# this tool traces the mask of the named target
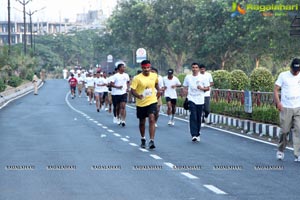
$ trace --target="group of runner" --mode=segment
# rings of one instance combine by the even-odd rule
[[[169,117],[168,126],[175,126],[175,117],[178,94],[177,96],[177,88],[182,87],[180,80],[174,75],[174,69],[167,69],[167,75],[163,77],[159,74],[157,69],[152,66],[149,61],[145,60],[141,65],[142,70],[137,72],[131,81],[129,75],[125,72],[126,68],[124,63],[119,63],[114,72],[108,75],[100,69],[92,71],[78,70],[70,71],[70,77],[68,81],[70,85],[71,93],[71,98],[75,99],[77,87],[79,97],[81,97],[84,87],[89,104],[95,103],[97,112],[100,112],[101,109],[106,110],[109,112],[113,111],[113,122],[124,127],[126,126],[126,103],[132,99],[131,94],[135,98],[137,109],[137,118],[140,119],[139,126],[142,138],[141,147],[145,149],[145,122],[146,118],[149,118],[149,126],[153,128],[149,128],[150,139],[149,148],[155,148],[154,139],[155,128],[158,127],[157,122],[159,116],[160,108],[162,104],[162,94],[166,101],[168,119]],[[211,80],[210,80],[201,75],[201,79],[206,80],[209,86]],[[206,121],[208,113],[205,117]]]

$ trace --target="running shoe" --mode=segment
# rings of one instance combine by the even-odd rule
[[[118,122],[117,118],[115,117],[113,117],[113,123],[117,124]]]
[[[173,126],[175,125],[175,121],[173,119],[171,122],[172,127]]]
[[[300,162],[300,156],[296,157],[298,156],[295,156],[295,160],[293,161],[298,162]]]
[[[280,151],[277,151],[276,156],[277,160],[283,160],[284,158],[284,153]]]
[[[156,148],[153,140],[150,140],[149,145],[149,149],[153,149]]]
[[[122,127],[125,127],[126,125],[125,121],[122,121],[121,123]]]
[[[168,123],[168,125],[172,125],[172,120],[169,120]]]
[[[142,148],[146,148],[146,139],[142,138],[141,140],[141,144],[140,147]]]

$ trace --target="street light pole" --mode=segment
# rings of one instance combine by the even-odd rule
[[[28,15],[29,15],[30,19],[30,36],[31,50],[33,50],[33,29],[32,25],[33,27],[32,22],[32,15],[39,11],[44,9],[45,7],[42,8],[37,10],[35,10],[32,12],[30,11],[25,13]]]
[[[26,41],[26,10],[25,6],[32,0],[26,0],[28,1],[22,0],[24,1],[19,0],[15,0],[18,1],[22,6],[23,4],[23,12],[24,26],[24,30],[23,28],[24,32],[24,39],[23,37],[24,41],[24,45],[23,43],[24,47],[24,53],[26,56],[26,44],[27,46]]]
[[[10,13],[10,0],[8,0],[8,47],[9,45],[8,53],[10,56],[11,48],[11,28]]]

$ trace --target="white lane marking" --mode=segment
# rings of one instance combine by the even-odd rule
[[[101,126],[103,125],[99,123],[96,125]]]
[[[113,134],[117,137],[120,137],[122,135],[115,133]]]
[[[104,126],[101,128],[106,129],[109,127]]]
[[[181,172],[181,174],[191,179],[200,179],[198,177],[191,174],[187,172]]]
[[[223,195],[227,194],[227,193],[212,185],[204,185],[204,187],[205,187],[213,192],[217,194],[223,194]]]
[[[139,148],[140,151],[145,152],[150,152],[148,150],[143,148]]]
[[[161,160],[162,158],[154,154],[150,154],[151,157],[157,160]]]
[[[135,147],[138,146],[137,144],[133,143],[129,143],[130,145]]]
[[[174,169],[175,165],[171,163],[168,162],[164,162],[165,165],[172,169]]]
[[[122,141],[126,142],[130,141],[129,140],[125,138],[121,138]]]
[[[111,133],[115,132],[114,131],[110,129],[106,130]]]
[[[100,134],[102,135],[99,137],[103,138],[107,136],[105,134]]]
[[[125,137],[129,139],[131,137],[127,136]]]

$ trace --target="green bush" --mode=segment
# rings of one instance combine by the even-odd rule
[[[6,83],[5,85],[4,80],[0,79],[0,92],[3,92],[6,88]]]
[[[29,73],[28,71],[25,78],[27,79],[25,80],[32,81],[34,74],[34,72],[33,71],[29,71]]]
[[[279,111],[275,108],[277,107],[269,105],[266,105],[262,106],[255,106],[253,107],[252,120],[261,122],[266,123],[274,124],[279,125]]]
[[[215,102],[217,101],[211,101],[210,106],[211,113],[221,114],[222,115],[231,116],[236,118],[245,119],[256,121],[264,123],[279,125],[279,113],[275,106],[268,105],[260,106],[253,106],[253,110],[252,114],[249,114],[244,111],[244,106],[243,104],[242,106],[240,102],[234,102],[234,101],[229,103],[223,100],[221,101]]]
[[[243,90],[248,89],[249,83],[249,79],[247,75],[241,70],[233,70],[231,73],[231,89],[234,90]]]
[[[21,85],[22,81],[23,80],[19,77],[14,75],[13,76],[12,75],[8,81],[8,85],[13,87],[17,87],[17,86]]]
[[[251,90],[254,91],[269,92],[273,91],[274,86],[274,82],[273,77],[271,73],[268,69],[264,68],[257,68],[253,70],[250,76],[250,80]]]
[[[231,75],[228,71],[224,70],[217,70],[213,72],[212,71],[212,75],[214,83],[214,88],[221,89],[230,89],[231,87]]]
[[[182,85],[184,80],[184,79],[186,75],[187,74],[178,74],[177,78],[178,78],[181,83]]]

